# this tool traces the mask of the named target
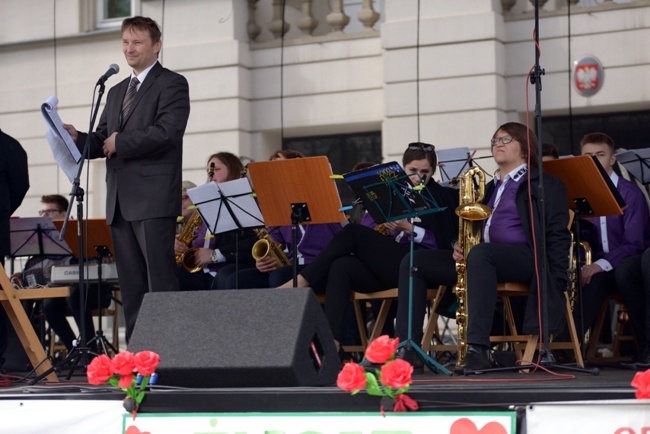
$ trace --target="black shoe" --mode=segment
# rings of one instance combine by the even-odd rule
[[[465,375],[475,371],[487,369],[493,366],[494,362],[490,348],[478,345],[472,345],[470,344],[467,349],[467,352],[462,363],[457,365],[454,370],[454,373],[460,375]]]
[[[625,368],[636,370],[646,370],[650,368],[650,346],[642,349],[636,354],[631,362],[621,362],[620,365]]]
[[[407,350],[406,347],[402,347],[397,351],[396,357],[404,360],[408,362],[413,366],[414,370],[423,370],[424,364],[422,360],[417,353],[415,349],[412,348]]]

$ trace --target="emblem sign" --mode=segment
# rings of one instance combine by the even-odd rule
[[[585,55],[574,62],[572,77],[573,86],[580,95],[587,97],[595,95],[603,86],[604,78],[604,69],[599,59],[592,55]]]

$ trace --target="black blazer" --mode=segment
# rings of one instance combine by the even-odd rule
[[[0,255],[3,257],[10,254],[10,217],[21,204],[29,188],[28,163],[28,158],[26,153],[18,141],[6,134],[0,131]]]
[[[190,109],[188,83],[184,77],[163,67],[157,62],[149,72],[136,95],[130,113],[126,119],[121,119],[121,105],[130,81],[130,76],[109,90],[106,104],[96,130],[91,136],[89,158],[103,158],[103,141],[114,132],[118,132],[116,139],[116,154],[106,161],[107,202],[106,209],[107,224],[111,224],[118,201],[122,215],[128,221],[177,216],[181,208],[182,146]],[[88,135],[80,133],[76,143],[81,151]]]

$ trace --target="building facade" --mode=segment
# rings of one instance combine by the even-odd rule
[[[251,160],[266,160],[275,149],[297,143],[312,143],[311,149],[335,155],[337,146],[359,147],[341,156],[336,170],[350,170],[359,159],[399,160],[407,143],[418,140],[434,144],[438,149],[466,147],[480,155],[489,156],[489,139],[498,125],[508,121],[530,122],[534,130],[537,110],[542,114],[542,138],[555,142],[565,154],[573,152],[583,129],[608,127],[607,120],[618,119],[621,136],[607,130],[622,147],[644,147],[643,128],[648,128],[650,57],[650,0],[539,0],[539,63],[543,70],[541,92],[529,82],[535,63],[535,6],[530,0],[236,0],[128,0],[132,13],[153,17],[163,30],[162,64],[188,77],[192,108],[185,138],[183,165],[185,178],[201,184],[208,155],[226,150]],[[36,216],[41,194],[69,194],[70,184],[55,163],[45,137],[46,128],[39,106],[51,95],[58,96],[60,117],[83,131],[88,130],[95,81],[115,62],[122,71],[106,83],[109,88],[131,73],[121,51],[120,18],[108,19],[104,6],[112,0],[0,0],[0,128],[20,141],[29,152],[31,188],[17,215]],[[89,217],[103,217],[105,200],[104,161],[94,161],[85,166],[82,180]],[[574,63],[588,55],[600,60],[602,69],[597,92],[584,96],[574,81]],[[488,158],[482,166],[492,173]],[[324,139],[354,137],[354,141]],[[363,147],[379,140],[379,147]]]

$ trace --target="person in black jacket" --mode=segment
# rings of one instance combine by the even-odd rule
[[[10,254],[10,217],[21,204],[29,188],[28,163],[27,155],[18,141],[0,130],[0,262],[4,266],[5,256]],[[0,309],[0,370],[4,363],[3,353],[6,349],[7,341],[6,327],[9,326],[4,309]]]
[[[441,186],[434,181],[430,182],[437,166],[437,157],[433,145],[418,142],[409,144],[402,158],[403,167],[413,183],[417,185],[424,181],[428,190],[442,211],[420,215],[413,227],[409,218],[381,224],[388,230],[388,237],[375,230],[376,224],[367,213],[361,224],[349,224],[343,228],[325,248],[314,261],[302,270],[298,276],[298,287],[306,287],[326,280],[325,301],[325,313],[337,343],[343,338],[346,313],[352,291],[365,293],[384,290],[396,287],[398,283],[400,261],[410,251],[409,238],[413,229],[415,246],[418,250],[435,249],[451,249],[453,235],[457,226],[454,210],[458,203],[458,195],[454,189]],[[283,287],[291,287],[293,282],[289,281]]]

